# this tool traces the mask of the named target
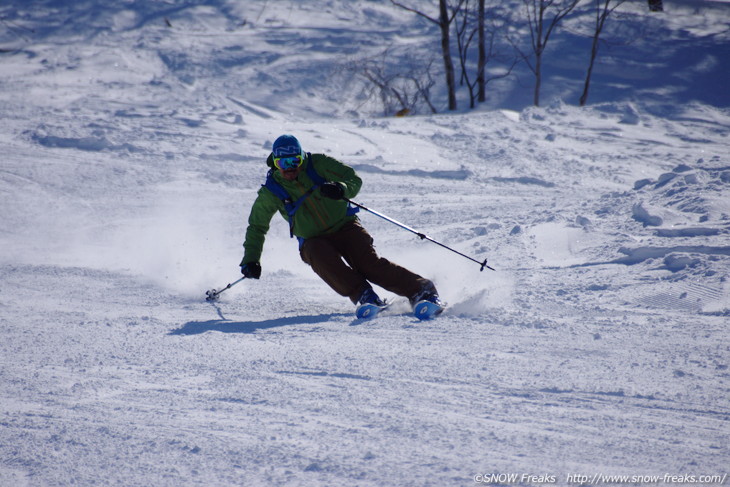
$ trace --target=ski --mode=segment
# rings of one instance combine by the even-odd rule
[[[427,300],[423,300],[416,303],[413,307],[412,315],[423,321],[433,319],[442,313],[446,306],[443,304],[437,304]],[[384,306],[379,306],[370,303],[366,303],[358,306],[356,310],[356,318],[364,320],[370,320],[375,318],[383,311],[389,308],[392,303],[388,303]]]
[[[416,303],[413,308],[413,312],[414,316],[420,320],[429,320],[434,318],[443,312],[444,306],[432,302],[427,300],[423,300]]]

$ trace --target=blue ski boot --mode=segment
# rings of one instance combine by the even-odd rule
[[[358,301],[359,305],[357,306],[356,313],[357,318],[362,319],[371,319],[378,315],[377,314],[388,306],[384,300],[381,300],[372,288],[368,287],[363,292]]]
[[[413,310],[414,316],[420,320],[428,320],[433,318],[442,313],[446,305],[440,301],[438,294],[433,287],[428,287],[410,299]]]

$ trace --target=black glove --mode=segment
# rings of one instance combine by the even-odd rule
[[[241,274],[246,278],[259,279],[261,274],[261,265],[257,262],[253,262],[241,265]]]
[[[320,191],[323,196],[331,199],[338,200],[343,199],[344,195],[344,188],[341,184],[334,182],[324,182],[320,187]]]

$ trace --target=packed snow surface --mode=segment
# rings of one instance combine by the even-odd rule
[[[580,79],[565,77],[584,69],[585,50],[552,55],[559,68],[546,72],[544,107],[529,107],[531,81],[524,67],[492,87],[490,102],[478,110],[384,118],[358,100],[358,91],[335,66],[345,59],[374,54],[384,46],[439,45],[434,26],[383,1],[246,1],[36,1],[0,5],[0,486],[474,485],[478,483],[525,485],[594,483],[611,475],[681,477],[718,485],[730,466],[730,115],[727,90],[730,5],[726,2],[664,2],[666,13],[649,16],[642,1],[626,7],[647,35],[603,53],[588,107],[576,107]],[[449,307],[438,319],[420,323],[409,312],[406,300],[378,290],[394,304],[374,321],[356,321],[352,304],[332,291],[299,258],[285,221],[275,217],[266,243],[261,280],[239,282],[211,305],[203,293],[237,280],[248,211],[264,178],[270,143],[281,133],[294,133],[308,151],[328,153],[355,167],[365,182],[356,200],[495,268],[493,272],[364,211],[360,215],[382,255],[434,280]]]

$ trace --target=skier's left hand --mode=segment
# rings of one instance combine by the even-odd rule
[[[338,200],[343,199],[344,195],[344,186],[336,182],[324,182],[320,187],[321,195],[331,199]]]
[[[260,263],[256,262],[253,262],[241,265],[241,273],[244,277],[248,278],[259,279],[261,275],[261,267]]]

